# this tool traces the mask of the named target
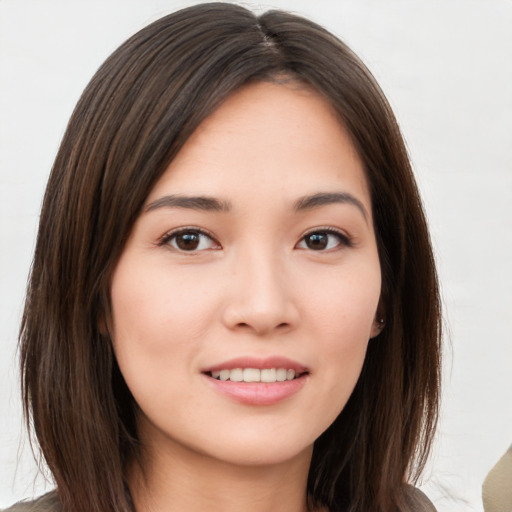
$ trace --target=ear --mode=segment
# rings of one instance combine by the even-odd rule
[[[385,322],[384,318],[380,317],[380,315],[376,315],[376,316],[373,322],[371,330],[370,338],[374,338],[380,334],[384,328],[385,324]]]
[[[378,305],[374,320],[372,325],[370,339],[374,338],[381,333],[385,326],[385,309],[382,301],[382,297],[381,297]]]

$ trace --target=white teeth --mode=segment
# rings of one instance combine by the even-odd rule
[[[243,381],[243,371],[241,368],[237,368],[230,371],[230,380],[234,382],[239,382]]]
[[[235,368],[237,369],[227,370],[227,369],[212,371],[211,376],[216,379],[223,381],[229,380],[233,382],[248,382],[246,383],[257,382],[272,383],[295,379],[296,373],[294,369],[278,368],[263,369],[249,368]]]
[[[276,382],[276,369],[272,368],[273,369],[262,369],[261,372],[261,382],[265,382],[270,383]]]
[[[243,370],[243,381],[246,382],[259,382],[261,381],[260,377],[260,373],[261,373],[259,369],[249,368],[247,368]]]
[[[278,382],[282,382],[286,380],[287,374],[287,370],[283,368],[280,368],[276,370],[276,379]]]

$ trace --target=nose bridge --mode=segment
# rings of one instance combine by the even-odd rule
[[[241,327],[248,328],[259,334],[264,334],[278,327],[292,327],[297,319],[296,309],[289,281],[289,274],[282,256],[277,249],[265,244],[250,243],[239,250],[233,262],[233,275],[229,278],[234,280],[230,298],[230,302],[226,310],[226,319],[230,327]]]

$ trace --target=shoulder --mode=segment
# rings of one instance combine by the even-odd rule
[[[61,510],[60,502],[55,491],[52,491],[34,500],[28,501],[22,501],[15,504],[9,508],[2,510],[2,512],[60,512]]]
[[[436,509],[432,503],[424,493],[418,489],[412,486],[408,485],[405,490],[406,502],[411,512],[436,512]]]

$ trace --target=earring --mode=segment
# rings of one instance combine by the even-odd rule
[[[382,318],[378,320],[377,328],[380,330],[382,330],[383,329],[385,325],[385,321],[384,318]]]

